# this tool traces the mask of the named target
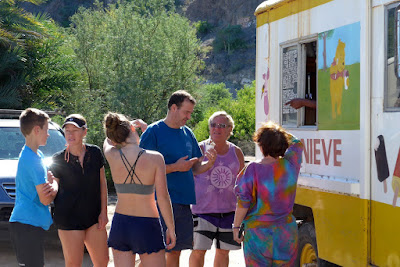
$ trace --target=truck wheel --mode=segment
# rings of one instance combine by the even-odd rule
[[[297,262],[299,267],[315,267],[319,266],[318,261],[318,253],[314,225],[311,223],[305,223],[299,228],[298,243],[298,253]]]

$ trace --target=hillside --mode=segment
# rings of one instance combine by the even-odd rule
[[[215,83],[224,82],[230,89],[239,89],[245,84],[251,83],[255,78],[255,43],[256,27],[254,11],[263,0],[175,0],[178,12],[185,16],[194,23],[202,21],[208,24],[208,30],[199,36],[202,42],[202,47],[206,52],[204,60],[205,62],[205,68],[201,73],[206,82]],[[38,6],[26,3],[21,4],[25,9],[35,14],[42,13],[47,13],[56,21],[61,25],[65,27],[69,26],[69,17],[75,13],[80,6],[89,7],[93,4],[94,0],[50,0],[46,3]],[[213,45],[214,40],[220,36],[225,31],[232,29],[232,25],[240,25],[235,28],[235,37],[239,39],[240,45],[239,47],[228,52],[224,49],[217,51]],[[110,0],[105,0],[104,3],[107,4],[116,1]]]

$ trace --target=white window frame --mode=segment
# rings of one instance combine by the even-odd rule
[[[279,79],[280,83],[279,102],[280,102],[279,109],[279,113],[280,123],[283,127],[288,128],[298,128],[312,130],[317,130],[318,126],[318,112],[316,114],[316,125],[304,125],[305,108],[299,109],[297,113],[297,125],[283,124],[282,110],[283,106],[282,91],[283,91],[282,84],[282,67],[283,69],[282,59],[283,49],[290,47],[297,46],[298,54],[298,66],[297,73],[298,71],[297,92],[297,98],[304,98],[306,90],[306,85],[304,81],[306,79],[300,77],[305,77],[306,73],[306,59],[305,44],[309,43],[316,42],[316,55],[318,61],[318,34],[313,34],[313,35],[284,42],[280,44],[280,73]],[[316,78],[316,87],[317,100],[318,98],[318,63],[317,61]],[[316,110],[318,111],[318,102],[317,104]]]
[[[389,100],[388,99],[388,61],[387,63],[388,59],[387,60],[388,54],[388,15],[389,9],[396,8],[400,3],[396,2],[385,6],[384,13],[384,35],[385,33],[384,42],[384,88],[383,111],[386,112],[400,112],[400,107],[389,107],[388,104]],[[397,49],[396,47],[393,49]]]

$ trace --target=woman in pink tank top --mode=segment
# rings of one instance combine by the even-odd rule
[[[233,238],[232,227],[236,205],[236,197],[234,193],[234,187],[237,175],[244,166],[244,155],[240,148],[228,141],[233,132],[234,124],[232,117],[222,110],[214,113],[209,119],[210,138],[199,143],[199,145],[204,155],[203,161],[208,161],[209,169],[201,174],[194,173],[196,198],[196,205],[192,205],[192,211],[194,219],[194,246],[189,261],[190,267],[199,266],[204,266],[204,257],[207,250],[210,249],[214,239],[216,239],[216,253],[214,261],[214,266],[228,266],[229,260],[229,251],[241,248],[240,244],[236,243]],[[206,158],[209,153],[213,154],[216,153],[218,157]]]

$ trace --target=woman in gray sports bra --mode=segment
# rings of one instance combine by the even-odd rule
[[[163,157],[158,151],[144,150],[138,146],[139,142],[139,137],[136,131],[136,127],[141,127],[143,132],[147,125],[141,120],[130,122],[125,116],[115,113],[107,113],[104,119],[104,126],[107,137],[103,147],[105,156],[109,164],[118,198],[117,204],[108,240],[108,246],[112,248],[115,266],[135,266],[135,255],[139,254],[143,266],[165,266],[165,248],[170,249],[175,246],[176,238],[172,210],[166,182],[165,164]],[[157,205],[167,225],[167,245],[164,242]],[[154,197],[157,190],[157,203]]]

